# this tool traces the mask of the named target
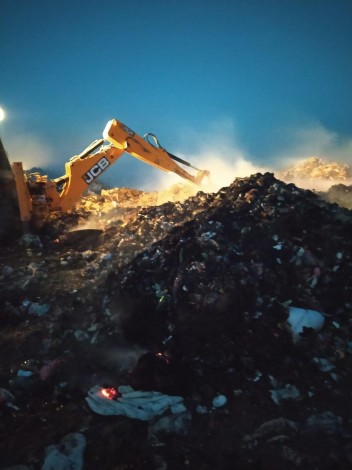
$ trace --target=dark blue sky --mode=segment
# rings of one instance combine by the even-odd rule
[[[148,131],[157,134],[162,144],[172,152],[180,151],[185,156],[199,153],[204,147],[221,148],[226,140],[226,152],[241,150],[245,157],[257,164],[281,164],[286,157],[301,157],[314,152],[347,161],[352,154],[352,0],[154,0],[150,2],[140,0],[60,0],[54,1],[0,0],[0,104],[7,112],[7,120],[2,125],[1,134],[10,154],[17,159],[34,151],[33,164],[45,157],[60,165],[101,135],[107,121],[115,116],[141,135]],[[142,163],[130,163],[118,163],[118,185],[130,171],[140,172],[142,178],[149,174]]]

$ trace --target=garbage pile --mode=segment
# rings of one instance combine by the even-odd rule
[[[278,177],[286,181],[310,179],[325,179],[333,181],[343,181],[352,178],[352,169],[350,165],[336,162],[325,162],[322,158],[316,157],[311,157],[295,165],[291,168],[282,171],[278,173]]]
[[[341,183],[333,185],[329,188],[327,192],[321,194],[328,202],[335,203],[342,207],[352,210],[352,185],[346,185]]]
[[[293,183],[300,187],[316,191],[320,196],[329,202],[334,203],[351,210],[352,208],[352,166],[336,162],[328,162],[318,157],[312,157],[297,164],[290,168],[277,172],[277,177],[287,183]]]
[[[214,469],[349,468],[352,464],[352,411],[350,401],[352,357],[351,317],[352,307],[352,211],[327,202],[317,194],[280,181],[271,172],[238,179],[212,195],[200,192],[184,201],[141,206],[139,197],[129,204],[110,193],[88,196],[76,212],[52,220],[45,234],[24,237],[0,258],[2,315],[0,374],[0,454],[3,468],[18,465],[48,469],[58,462],[59,468]],[[98,226],[83,232],[93,215]],[[142,197],[150,201],[155,195]]]

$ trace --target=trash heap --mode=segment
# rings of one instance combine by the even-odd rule
[[[352,212],[327,202],[317,194],[277,180],[271,172],[238,179],[212,195],[200,192],[182,202],[169,202],[156,206],[130,208],[117,203],[114,212],[104,219],[100,205],[87,208],[54,220],[46,236],[23,238],[1,262],[2,280],[0,295],[3,305],[0,344],[5,353],[0,364],[1,409],[0,452],[5,466],[20,464],[33,468],[79,468],[191,468],[210,469],[349,468],[352,463],[352,419],[350,399],[352,356],[351,320],[352,306]],[[69,226],[83,227],[92,215],[105,220],[97,231],[75,237],[66,231]],[[176,415],[166,411],[146,420],[144,411],[164,410],[159,403],[182,403]],[[143,420],[131,413],[124,406],[136,405],[136,398],[144,401]],[[149,396],[159,400],[157,406],[147,401]]]
[[[336,203],[340,206],[352,210],[352,185],[346,185],[341,183],[333,185],[329,188],[327,192],[323,193],[322,196],[328,201],[332,203]]]
[[[327,162],[318,157],[311,157],[295,165],[291,168],[283,170],[277,176],[285,181],[299,180],[311,178],[312,179],[325,179],[333,181],[343,181],[352,178],[352,169],[350,165],[336,162]]]

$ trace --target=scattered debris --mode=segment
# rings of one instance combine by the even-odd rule
[[[273,390],[269,390],[271,395],[272,400],[278,405],[281,405],[283,401],[287,400],[296,399],[300,398],[301,395],[299,391],[295,386],[290,384],[286,384],[284,388]]]
[[[332,435],[337,434],[341,432],[343,428],[343,422],[342,417],[336,416],[333,412],[329,411],[324,411],[324,412],[310,416],[306,421],[305,426],[305,432],[312,433],[322,433],[328,435]]]
[[[213,398],[212,403],[215,408],[219,408],[225,406],[227,402],[227,397],[223,395],[217,395],[217,396]]]
[[[348,468],[352,460],[350,381],[352,366],[351,314],[352,310],[352,212],[325,200],[318,194],[281,181],[269,173],[240,178],[213,194],[199,192],[180,202],[176,197],[157,205],[158,194],[125,189],[86,194],[75,212],[52,216],[40,234],[16,241],[0,254],[1,345],[0,393],[0,451],[2,466],[25,465],[39,468],[45,448],[67,436],[46,455],[43,468],[80,468],[84,446],[84,468],[184,468],[228,468],[229,462],[239,468]],[[80,449],[78,464],[68,458],[72,448]],[[171,413],[171,403],[179,408],[177,414]],[[120,413],[122,396],[126,405]]]
[[[245,436],[244,440],[247,442],[256,440],[261,439],[271,439],[276,436],[280,436],[284,435],[289,436],[295,435],[298,431],[299,427],[297,423],[291,420],[281,417],[266,422],[261,425],[256,429],[252,435]]]
[[[41,470],[79,470],[83,469],[83,455],[86,445],[86,440],[84,434],[75,432],[77,433],[70,433],[63,438],[58,445],[51,445],[45,449],[45,460]]]
[[[4,406],[18,410],[19,408],[14,405],[13,402],[15,399],[14,395],[11,392],[4,388],[0,388],[0,409]]]

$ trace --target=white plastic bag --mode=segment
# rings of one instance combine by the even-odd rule
[[[298,308],[296,307],[289,307],[289,316],[287,320],[291,330],[293,337],[294,341],[298,341],[301,339],[300,334],[304,332],[304,328],[311,328],[317,331],[321,329],[325,322],[325,318],[322,313],[314,310]]]
[[[135,391],[131,386],[120,386],[118,389],[119,394],[117,400],[108,399],[102,392],[102,387],[95,385],[89,391],[86,400],[90,408],[96,413],[104,415],[120,415],[145,421],[149,420],[164,413],[165,411],[169,410],[173,413],[180,413],[186,411],[186,407],[184,406],[182,397],[165,395],[154,391]]]

